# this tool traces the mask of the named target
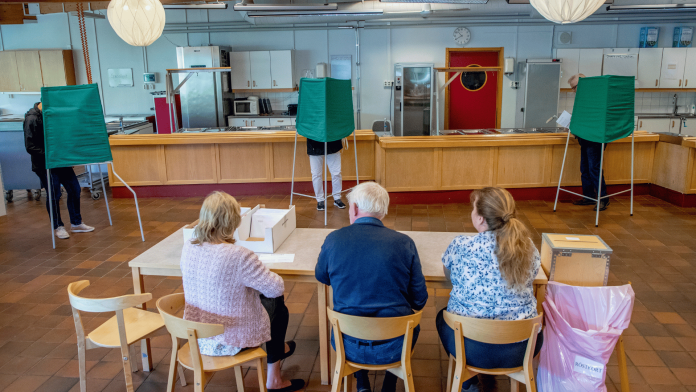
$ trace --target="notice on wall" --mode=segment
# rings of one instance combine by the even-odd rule
[[[132,68],[125,68],[123,69],[108,69],[108,79],[110,87],[133,87],[134,84],[133,79],[133,75]]]
[[[672,80],[681,79],[682,73],[678,73],[677,70],[678,68],[676,63],[668,63],[665,72],[664,76],[661,78],[665,79],[669,79]]]
[[[330,55],[330,67],[331,71],[330,76],[335,79],[349,80],[352,79],[352,55]]]

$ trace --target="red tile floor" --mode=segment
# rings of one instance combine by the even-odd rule
[[[76,234],[67,240],[57,240],[57,250],[52,249],[44,202],[27,199],[22,192],[16,192],[15,202],[8,204],[8,215],[0,219],[0,388],[9,391],[79,391],[75,331],[66,289],[68,283],[83,279],[92,281],[84,293],[89,296],[108,297],[132,292],[132,281],[128,261],[182,226],[195,220],[202,198],[157,198],[140,200],[146,242],[141,242],[132,199],[109,199],[114,225],[109,227],[103,200],[94,201],[83,191],[82,208],[84,222],[97,227],[94,233]],[[637,297],[630,327],[624,332],[632,391],[696,391],[696,209],[680,208],[649,196],[636,197],[634,217],[628,217],[628,198],[615,198],[608,210],[600,216],[600,228],[594,228],[594,215],[591,208],[562,203],[557,213],[552,213],[552,203],[541,201],[518,202],[519,217],[531,228],[534,242],[540,247],[540,234],[546,232],[598,234],[614,249],[611,263],[610,285],[632,282]],[[291,315],[287,338],[298,341],[298,352],[282,365],[288,377],[306,379],[309,391],[327,391],[328,387],[320,385],[318,372],[317,299],[314,284],[286,284],[286,298]],[[422,320],[422,332],[415,351],[413,363],[416,389],[420,391],[439,391],[444,389],[446,359],[433,325],[436,311],[445,306],[449,293],[443,289],[432,292]],[[440,205],[394,205],[384,221],[387,226],[400,230],[441,231],[473,231],[470,221],[470,206],[466,204]],[[119,350],[97,349],[87,353],[87,383],[89,391],[125,391]],[[155,371],[134,373],[134,380],[139,392],[165,390],[171,340],[163,337],[152,341]],[[156,298],[182,289],[180,278],[145,277],[146,290]],[[323,213],[317,212],[310,198],[298,202],[298,227],[323,227]],[[232,391],[236,389],[232,370],[213,375],[207,391]],[[287,207],[288,199],[281,197],[244,197],[239,199],[243,206],[253,206],[262,202],[269,207]],[[329,227],[340,227],[348,224],[348,212],[329,207]],[[613,356],[608,367],[607,383],[609,391],[619,390],[617,363]],[[87,331],[107,320],[108,314],[84,314],[83,319]],[[246,369],[245,382],[252,391],[257,388],[255,370]],[[509,391],[509,382],[502,377],[496,381],[500,391]],[[375,375],[374,383],[379,391],[381,375]],[[183,388],[177,383],[177,390],[192,390],[191,385]],[[193,374],[186,373],[190,383]]]

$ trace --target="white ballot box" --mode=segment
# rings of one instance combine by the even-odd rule
[[[243,207],[241,210],[242,220],[239,228],[235,231],[234,236],[237,245],[242,246],[256,253],[274,253],[293,231],[296,227],[296,215],[294,205],[289,209],[267,209],[258,205],[252,209]],[[184,241],[192,240],[194,233],[194,229],[198,222],[197,221],[184,227],[183,231]]]

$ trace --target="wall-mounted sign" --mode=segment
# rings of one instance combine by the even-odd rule
[[[132,68],[126,68],[124,69],[108,69],[108,78],[110,87],[133,87],[134,84],[133,79]]]
[[[352,55],[330,55],[330,66],[331,72],[330,74],[332,78],[337,79],[350,80],[352,77]]]

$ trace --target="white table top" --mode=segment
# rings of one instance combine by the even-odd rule
[[[335,229],[318,229],[296,228],[275,253],[280,254],[294,254],[295,258],[293,263],[266,263],[270,269],[282,275],[314,275],[314,271],[321,248],[326,236]],[[401,233],[408,235],[414,240],[420,257],[423,273],[427,281],[436,282],[446,282],[442,265],[441,257],[452,240],[459,235],[474,235],[470,233],[405,231]],[[170,270],[172,276],[180,276],[180,261],[183,245],[183,227],[129,262],[129,266],[141,268],[144,275],[148,275],[148,270],[155,269],[161,269]],[[547,278],[541,268],[534,283],[542,284],[547,282]]]

